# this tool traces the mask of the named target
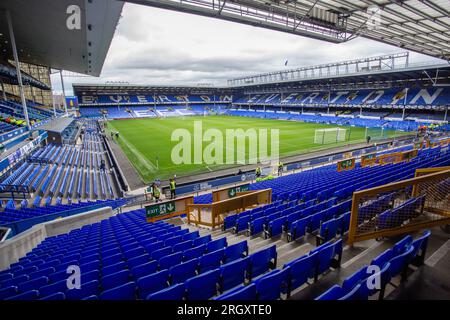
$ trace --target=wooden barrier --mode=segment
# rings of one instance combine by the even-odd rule
[[[232,198],[236,196],[240,193],[242,192],[249,191],[250,185],[249,183],[231,187],[222,188],[212,192],[212,202],[216,202],[227,199]]]
[[[184,214],[188,214],[188,206],[194,203],[193,202],[194,196],[187,196],[161,202],[149,204],[145,206],[147,222],[154,222],[160,220],[174,217],[179,216]]]
[[[438,168],[433,168],[417,169],[414,178],[404,180],[364,190],[354,192],[352,198],[352,202],[350,224],[348,236],[348,244],[352,246],[355,242],[382,237],[387,237],[399,235],[426,228],[450,223],[450,209],[448,206],[448,194],[444,195],[439,194],[439,196],[447,197],[447,202],[444,202],[444,207],[432,206],[435,204],[433,191],[438,193],[442,190],[435,190],[427,191],[430,186],[434,186],[438,183],[450,178],[450,167],[440,167]],[[411,196],[414,197],[421,195],[425,196],[426,201],[424,209],[435,215],[429,215],[434,219],[428,219],[424,216],[422,220],[411,221],[407,224],[384,229],[361,231],[358,222],[359,206],[362,199],[372,199],[381,195],[400,190],[405,190],[411,188]]]
[[[236,214],[256,205],[268,204],[271,203],[272,193],[272,189],[264,189],[266,190],[245,191],[237,194],[235,197],[207,204],[188,204],[188,223],[193,223],[196,225],[202,225],[214,229],[223,223],[223,216],[230,213]]]

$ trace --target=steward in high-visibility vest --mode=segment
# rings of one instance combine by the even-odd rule
[[[153,196],[154,197],[156,202],[158,202],[160,197],[160,190],[158,186],[154,183],[152,188]]]
[[[281,175],[283,168],[283,164],[284,163],[280,162],[278,164],[278,175]]]
[[[170,180],[170,187],[171,199],[175,199],[176,195],[176,183],[174,179],[172,177]]]
[[[255,171],[256,176],[257,178],[261,176],[261,168],[258,166]]]

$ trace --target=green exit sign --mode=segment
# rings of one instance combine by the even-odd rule
[[[164,215],[169,214],[175,212],[175,207],[176,209],[175,203],[176,202],[173,201],[169,202],[147,206],[145,207],[146,209],[146,217],[148,218],[152,218],[160,215]]]
[[[238,187],[233,187],[229,189],[228,190],[228,194],[230,198],[235,197],[237,193],[247,191],[250,189],[250,185],[248,184],[244,184],[246,185],[236,186]]]

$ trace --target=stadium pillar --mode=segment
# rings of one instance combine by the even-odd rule
[[[447,121],[448,107],[449,106],[446,106],[444,118],[444,121]]]
[[[31,129],[25,97],[21,73],[19,60],[18,57],[16,45],[13,28],[10,12],[9,10],[6,10],[5,13],[8,26],[11,44],[14,59],[16,67],[17,77],[18,82],[22,105],[27,126],[27,127],[30,131]]]
[[[3,98],[4,101],[8,100],[6,98],[6,94],[3,82],[0,82],[1,84],[1,86]]]
[[[52,100],[53,114],[56,119],[56,107],[55,100],[54,96],[53,91],[51,92]]]
[[[62,72],[62,70],[60,70],[60,75],[62,88],[63,98],[63,104],[65,111],[66,116],[68,116],[68,112],[67,108],[66,99],[64,83]]]

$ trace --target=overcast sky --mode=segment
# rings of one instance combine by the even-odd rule
[[[132,84],[163,85],[195,85],[199,83],[210,83],[218,86],[227,84],[225,80],[240,76],[320,64],[396,52],[401,52],[399,48],[360,38],[341,44],[333,44],[289,34],[220,20],[126,3],[102,70],[101,77],[65,77],[66,95],[72,95],[72,83],[104,83],[108,81],[123,81]],[[52,78],[52,84],[55,91],[60,93],[61,89],[59,74],[54,74]],[[433,59],[411,52],[411,62]],[[288,59],[288,66],[283,65]]]

